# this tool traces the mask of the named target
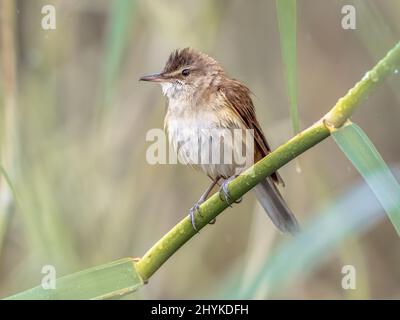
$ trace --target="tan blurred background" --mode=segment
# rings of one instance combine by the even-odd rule
[[[170,1],[154,0],[144,1],[14,0],[16,89],[10,88],[0,73],[0,106],[4,109],[7,97],[15,96],[15,118],[9,121],[3,114],[2,123],[10,122],[13,139],[1,149],[4,154],[12,153],[12,160],[5,166],[21,204],[8,203],[9,209],[2,209],[0,250],[0,296],[3,297],[40,284],[42,265],[55,265],[58,276],[127,256],[140,256],[186,214],[208,184],[208,179],[201,174],[181,165],[149,165],[146,161],[146,132],[153,128],[162,128],[166,104],[159,87],[137,82],[141,75],[161,70],[172,49],[191,46],[216,58],[230,75],[251,87],[260,122],[274,149],[292,136],[276,12],[275,1]],[[316,121],[400,39],[400,0],[330,1],[298,0],[298,102],[302,129]],[[217,223],[204,229],[169,260],[142,290],[127,298],[211,298],[229,289],[230,273],[238,284],[250,281],[272,252],[287,237],[279,235],[250,193],[240,205],[226,211],[217,219]],[[278,290],[271,292],[261,289],[252,297],[300,299],[395,298],[400,298],[400,241],[388,219],[384,217],[362,234],[356,232],[333,246],[326,257],[312,261],[315,267],[302,271]],[[332,140],[328,139],[280,170],[286,184],[283,194],[302,224],[313,220],[321,209],[363,180]],[[397,166],[400,159],[400,76],[393,76],[366,101],[353,120],[363,128],[389,165]],[[357,290],[346,291],[341,288],[341,267],[348,264],[354,265],[359,272]],[[353,4],[357,11],[357,30],[343,30],[341,9],[344,4]],[[56,7],[57,30],[43,30],[41,9],[47,3]],[[2,46],[0,53],[12,74],[12,62],[3,58],[14,49]]]

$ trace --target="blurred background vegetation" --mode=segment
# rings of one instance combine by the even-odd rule
[[[153,128],[162,128],[165,104],[159,88],[137,82],[141,75],[161,70],[172,49],[190,46],[208,53],[220,61],[228,73],[248,85],[252,90],[260,121],[273,149],[292,136],[275,1],[216,1],[108,0],[82,1],[0,0],[0,46],[1,164],[7,174],[0,179],[0,296],[3,297],[40,284],[42,265],[54,265],[59,276],[127,256],[140,256],[186,214],[208,183],[208,177],[181,165],[149,165],[146,161],[146,132]],[[217,297],[346,299],[351,298],[400,298],[400,243],[393,227],[362,179],[332,140],[328,139],[280,170],[287,185],[282,192],[306,231],[298,240],[280,235],[250,193],[240,205],[221,214],[215,225],[207,227],[173,256],[151,279],[149,284],[128,298],[208,298]],[[304,128],[318,119],[400,39],[400,4],[398,0],[329,1],[299,0],[297,4],[298,96],[300,127]],[[400,160],[399,128],[400,75],[395,75],[370,97],[354,119],[366,132],[395,174]],[[357,15],[357,30],[344,30],[341,26],[343,4],[354,4]],[[43,30],[41,8],[52,3],[57,11],[57,30]],[[342,290],[343,265],[354,265],[357,271],[357,289]]]

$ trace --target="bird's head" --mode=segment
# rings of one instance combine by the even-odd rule
[[[144,81],[156,82],[161,84],[163,93],[168,99],[180,99],[193,98],[194,96],[203,92],[219,77],[223,74],[223,70],[217,61],[205,54],[194,50],[190,48],[184,48],[186,49],[176,50],[171,53],[162,72],[141,77],[139,80]]]

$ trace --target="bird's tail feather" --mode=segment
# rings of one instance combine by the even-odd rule
[[[258,200],[273,222],[278,229],[284,233],[289,233],[293,235],[299,231],[299,225],[295,217],[291,211],[288,207],[285,201],[282,197],[279,191],[271,177],[268,177],[267,179],[259,183],[254,189],[256,196]]]

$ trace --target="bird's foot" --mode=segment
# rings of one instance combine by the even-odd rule
[[[201,197],[194,205],[189,211],[189,216],[194,230],[198,232],[198,230],[195,223],[195,215],[196,213],[202,217],[201,215],[200,208],[201,204],[205,202],[205,201],[204,197]],[[216,218],[214,218],[207,224],[215,224],[216,220]],[[241,199],[239,199],[240,201],[236,201],[236,203],[240,203]]]
[[[200,210],[200,206],[204,201],[205,200],[201,199],[197,202],[196,202],[192,208],[190,208],[189,212],[189,216],[194,230],[198,232],[198,230],[195,223],[195,215],[196,213],[200,215],[201,216]]]
[[[242,198],[237,199],[236,201],[232,201],[232,200],[228,187],[230,182],[236,178],[238,176],[236,175],[235,175],[223,181],[220,188],[219,193],[220,198],[226,202],[229,206],[232,206],[233,203],[240,203],[242,200]]]

